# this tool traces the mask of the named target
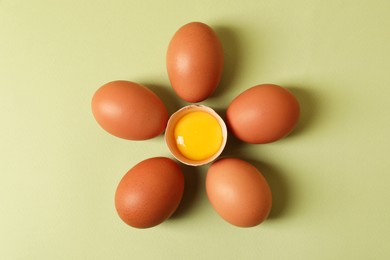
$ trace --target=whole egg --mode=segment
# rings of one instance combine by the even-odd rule
[[[239,139],[247,143],[260,144],[273,142],[282,138],[289,134],[294,128],[298,121],[300,113],[300,105],[294,95],[287,89],[277,85],[271,84],[262,84],[250,88],[243,92],[232,101],[227,110],[226,115],[227,124],[230,131]]]
[[[221,79],[223,67],[223,50],[222,45],[217,35],[211,27],[203,23],[197,22],[191,22],[181,27],[173,36],[169,44],[166,57],[167,72],[172,86],[178,96],[184,100],[190,102],[199,102],[209,97],[216,89]]]
[[[160,135],[164,130],[168,120],[169,115],[166,107],[159,97],[153,92],[145,86],[129,81],[118,80],[107,83],[98,89],[95,93],[92,99],[92,111],[96,120],[103,129],[115,136],[126,139],[133,140],[146,140]]]
[[[176,210],[182,198],[184,189],[184,176],[180,167],[176,162],[171,159],[164,157],[155,157],[144,160],[137,164],[126,173],[118,185],[115,195],[115,207],[121,219],[128,225],[138,228],[147,228],[155,226],[161,223],[170,217]]]
[[[218,214],[225,220],[231,224],[241,227],[253,227],[263,222],[268,216],[270,212],[272,204],[272,196],[270,188],[267,181],[258,169],[251,164],[243,160],[235,158],[222,158],[213,163],[208,170],[206,178],[206,191],[210,202]]]

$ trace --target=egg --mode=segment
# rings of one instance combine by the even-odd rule
[[[282,138],[289,134],[295,127],[298,121],[300,113],[300,106],[298,101],[290,91],[280,86],[272,84],[264,84],[255,86],[245,91],[235,98],[228,107],[226,114],[227,125],[230,131],[239,139],[247,143],[260,144],[273,142]]]
[[[164,130],[169,116],[167,108],[159,97],[153,92],[145,86],[133,82],[120,80],[110,82],[104,85],[97,90],[93,96],[92,101],[92,111],[95,118],[101,127],[111,134],[124,139],[133,140],[146,140],[160,135]]]
[[[166,58],[166,62],[169,79],[174,90],[179,97],[188,102],[199,102],[204,100],[210,96],[216,89],[221,79],[224,59],[222,45],[217,35],[212,28],[205,24],[200,22],[191,22],[181,27],[174,35],[169,43]]]
[[[253,227],[263,222],[268,216],[270,212],[272,204],[272,197],[270,188],[265,178],[255,166],[243,160],[235,158],[222,158],[213,163],[208,170],[206,178],[206,190],[209,201],[218,214],[226,221],[233,225],[241,227]]]
[[[125,223],[136,228],[149,228],[158,225],[170,217],[176,210],[182,198],[184,189],[184,177],[181,169],[177,163],[170,158],[162,157],[155,157],[144,160],[137,164],[127,172],[121,180],[116,190],[115,197],[115,206],[118,214]]]
[[[215,160],[222,152],[227,142],[227,130],[226,125],[222,118],[211,108],[203,105],[189,105],[180,109],[173,114],[168,121],[165,133],[165,140],[169,150],[176,159],[185,164],[192,166],[198,166],[203,165]]]

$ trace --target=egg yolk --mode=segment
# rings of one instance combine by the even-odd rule
[[[195,112],[191,112],[183,116],[176,124],[174,130],[174,135],[176,142],[176,144],[181,154],[187,158],[192,160],[199,161],[210,158],[216,153],[217,153],[222,143],[222,129],[216,118],[206,112],[197,111]]]

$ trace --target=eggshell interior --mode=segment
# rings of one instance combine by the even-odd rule
[[[168,121],[167,126],[165,132],[165,141],[170,151],[175,158],[179,161],[185,164],[192,166],[198,166],[206,164],[215,160],[222,152],[226,144],[227,140],[227,130],[226,125],[222,118],[211,108],[203,105],[191,105],[184,107],[177,111],[172,115]],[[174,134],[175,127],[177,123],[181,118],[187,114],[193,112],[197,111],[201,111],[206,112],[213,116],[218,122],[222,130],[222,143],[218,151],[212,156],[204,160],[197,161],[189,159],[183,155],[182,155],[177,146]]]

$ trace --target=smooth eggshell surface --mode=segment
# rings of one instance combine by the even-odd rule
[[[232,101],[227,110],[226,115],[227,124],[229,129],[236,137],[245,142],[256,144],[269,143],[281,139],[290,133],[294,128],[298,121],[300,113],[300,107],[298,102],[294,95],[285,88],[277,85],[269,84],[265,84],[255,86],[243,92]]]
[[[232,158],[223,158],[213,163],[208,170],[206,180],[206,190],[209,200],[213,207],[220,216],[228,222],[236,226],[243,227],[252,227],[258,225],[266,219],[270,212],[272,204],[272,197],[270,188],[266,180],[256,167],[249,163],[240,159]]]
[[[128,81],[112,81],[99,88],[95,93],[92,99],[92,111],[95,118],[102,128],[113,135],[122,138],[132,140],[146,140],[160,135],[164,130],[169,117],[168,112],[164,104],[156,94],[146,87],[136,83]]]
[[[216,89],[221,79],[223,67],[223,50],[222,45],[216,33],[206,24],[198,22],[193,22],[185,25],[176,32],[170,42],[167,51],[166,60],[168,75],[173,88],[178,96],[184,100],[190,102],[199,102],[209,97]]]
[[[171,159],[163,157],[156,157],[142,161],[129,170],[124,176],[118,186],[115,195],[115,203],[116,209],[121,219],[129,225],[138,228],[147,228],[155,226],[161,223],[170,217],[176,210],[181,200],[184,189],[184,176],[181,169],[177,163]]]

